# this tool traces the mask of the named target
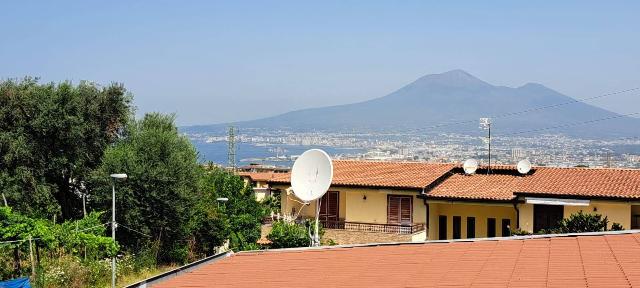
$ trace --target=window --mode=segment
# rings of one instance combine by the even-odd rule
[[[461,217],[459,216],[453,216],[453,223],[452,221],[453,227],[453,239],[460,239],[461,237]]]
[[[487,237],[495,237],[496,235],[496,219],[494,218],[488,218],[487,221]]]
[[[511,236],[510,221],[510,219],[502,219],[502,235],[500,236],[506,237]]]
[[[467,217],[467,238],[475,238],[475,217]]]
[[[320,200],[320,205],[319,220],[324,222],[325,221],[338,221],[339,215],[339,192],[335,191],[329,191],[324,194]]]
[[[447,216],[445,215],[440,215],[439,218],[438,233],[439,231],[439,240],[446,240],[447,238]]]
[[[412,224],[412,196],[388,195],[388,216],[387,223],[391,224],[410,225]]]

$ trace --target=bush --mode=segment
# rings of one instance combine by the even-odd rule
[[[519,229],[512,230],[511,233],[512,236],[520,236],[531,235],[532,233],[528,231],[517,228]]]
[[[619,223],[616,222],[612,223],[612,225],[611,230],[614,231],[619,231],[624,230],[623,226]]]
[[[605,215],[604,219],[601,214],[586,214],[581,211],[577,213],[573,214],[569,217],[562,220],[558,222],[558,227],[545,232],[556,233],[573,233],[592,232],[607,231],[608,219]]]
[[[310,241],[308,231],[306,227],[299,224],[282,221],[277,221],[273,223],[272,229],[267,238],[272,242],[270,246],[272,248],[285,248],[302,247],[306,247],[310,246]]]

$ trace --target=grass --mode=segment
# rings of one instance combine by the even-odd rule
[[[129,274],[119,278],[117,287],[124,287],[159,274],[178,268],[180,266],[174,265],[165,265],[167,266],[162,266],[154,268],[145,269],[136,273]],[[110,287],[110,283],[102,287],[106,288]]]

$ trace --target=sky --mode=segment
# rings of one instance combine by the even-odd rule
[[[583,98],[640,87],[640,1],[303,1],[3,1],[0,11],[0,79],[36,76],[47,82],[91,80],[102,84],[121,82],[133,93],[138,117],[148,112],[176,113],[178,125],[208,124],[255,119],[298,109],[358,102],[386,95],[424,75],[462,69],[491,84],[517,87],[529,82],[540,83],[574,98]],[[640,91],[600,99],[591,103],[619,113],[640,112]]]

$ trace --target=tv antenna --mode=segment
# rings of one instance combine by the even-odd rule
[[[478,167],[478,161],[475,159],[467,159],[463,164],[463,169],[465,173],[465,174],[470,175],[474,174],[476,171]]]
[[[319,227],[320,199],[327,191],[331,184],[333,176],[333,165],[331,159],[327,153],[319,149],[311,149],[306,151],[300,156],[296,160],[293,165],[291,173],[291,187],[295,195],[304,202],[308,203],[314,200],[316,201],[316,208],[314,234],[310,235],[312,246],[316,247],[320,245],[319,232]]]
[[[491,123],[492,125],[491,120],[490,118],[480,118],[479,120],[480,128],[484,130],[488,130],[488,165],[487,174],[491,174]]]
[[[525,159],[523,159],[517,163],[517,169],[520,174],[525,175],[531,170],[532,166],[529,160]]]

